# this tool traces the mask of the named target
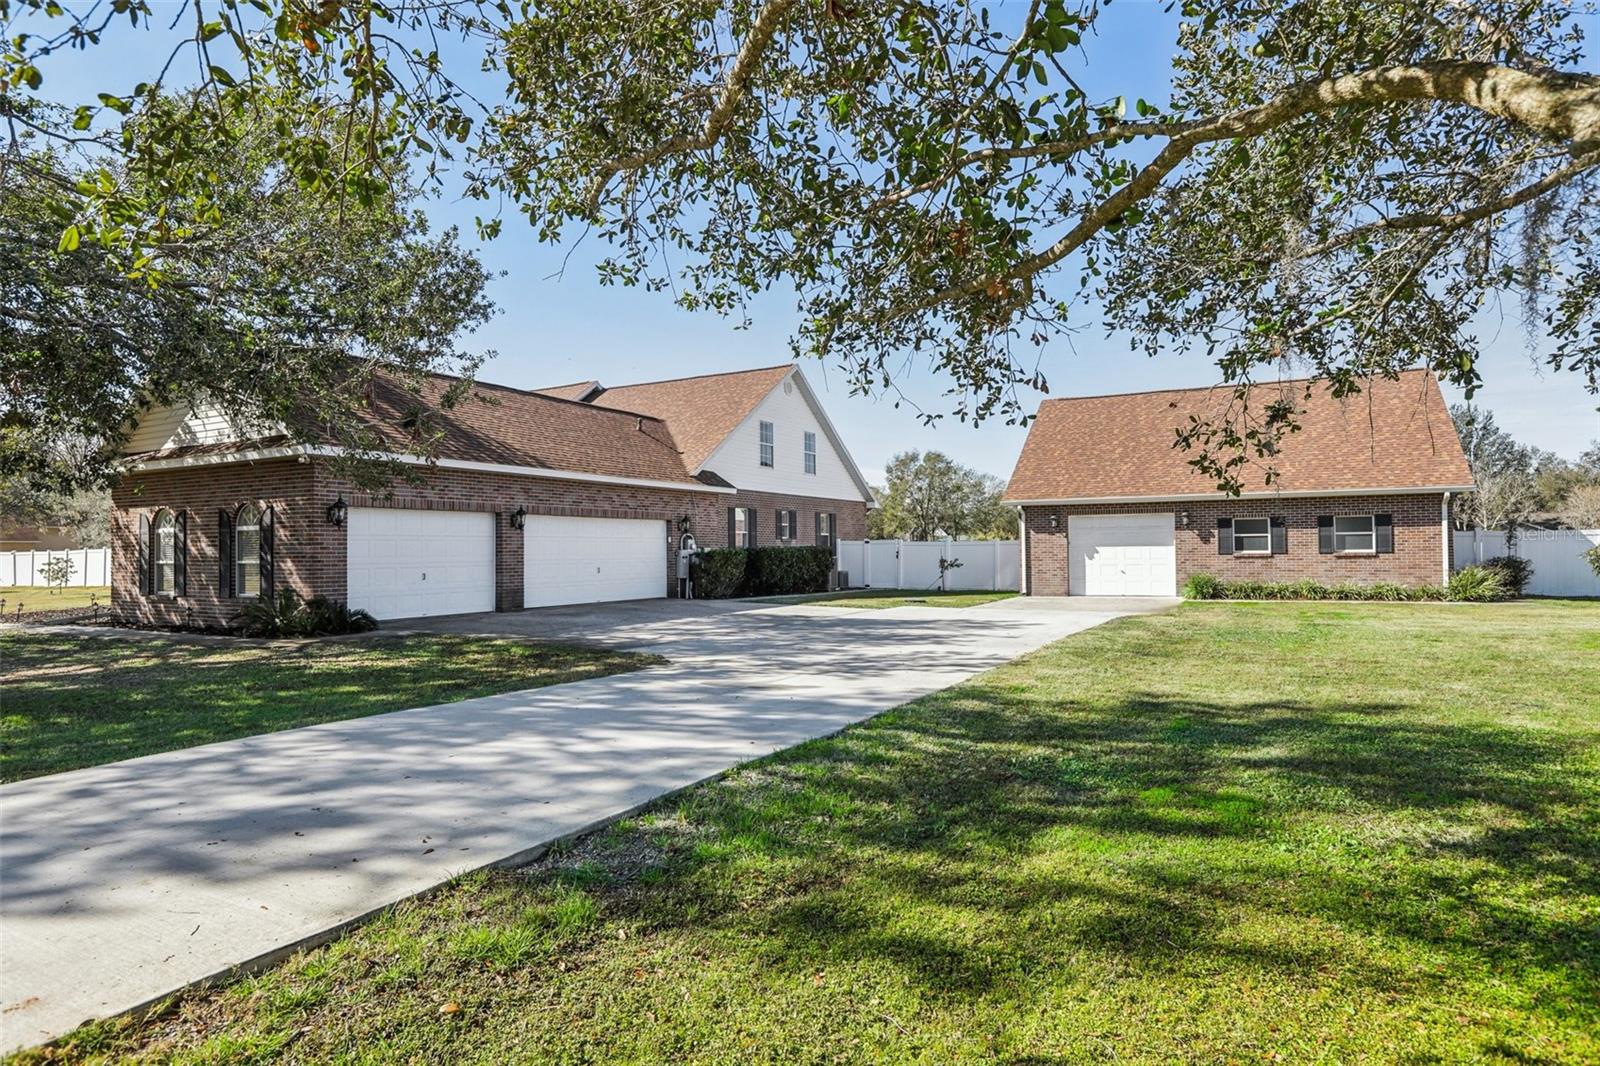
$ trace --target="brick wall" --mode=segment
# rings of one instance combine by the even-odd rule
[[[691,529],[703,543],[724,541],[726,495],[439,469],[418,469],[416,483],[398,482],[378,496],[359,489],[324,466],[290,459],[250,464],[213,465],[185,470],[129,474],[113,493],[112,538],[112,609],[128,621],[165,625],[219,626],[238,611],[240,601],[220,598],[218,511],[251,500],[274,508],[276,582],[302,594],[344,599],[346,591],[346,530],[327,524],[326,509],[341,495],[350,507],[403,507],[496,513],[496,609],[520,610],[523,597],[523,533],[510,527],[507,516],[520,506],[530,514],[662,520],[675,533],[681,516],[689,516]],[[153,517],[162,508],[188,511],[188,580],[184,597],[150,597],[139,590],[137,541],[140,514]],[[662,591],[676,594],[675,553],[668,551]]]
[[[757,511],[757,545],[764,546],[777,544],[776,511],[780,509],[796,511],[797,539],[786,543],[813,545],[816,541],[815,513],[834,513],[837,517],[836,537],[846,540],[861,540],[866,536],[867,505],[860,500],[818,498],[747,491],[740,491],[736,495],[719,497],[718,502],[723,512],[717,523],[718,535],[712,541],[697,533],[702,547],[724,547],[728,545],[727,509],[731,507],[750,507]]]
[[[1069,516],[1188,511],[1189,528],[1175,528],[1177,582],[1180,589],[1191,574],[1210,573],[1227,580],[1293,581],[1309,578],[1329,584],[1345,582],[1364,584],[1386,581],[1409,585],[1440,584],[1449,546],[1442,529],[1439,493],[1390,496],[1286,498],[1094,505],[1064,507],[1032,506],[1024,508],[1027,525],[1027,589],[1034,595],[1064,595],[1069,593]],[[1363,515],[1376,513],[1392,514],[1394,525],[1394,552],[1381,554],[1319,554],[1317,519],[1323,515]],[[1281,516],[1287,520],[1287,553],[1269,556],[1217,554],[1217,518]]]

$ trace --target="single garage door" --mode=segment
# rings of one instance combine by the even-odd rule
[[[1173,513],[1069,517],[1069,593],[1076,595],[1132,596],[1176,596],[1176,578]]]
[[[491,611],[495,609],[494,515],[486,512],[459,512],[388,508],[351,508],[348,513],[347,597],[351,607],[366,609],[379,619],[400,618]]]
[[[664,597],[667,591],[667,524],[660,520],[618,519],[527,515],[524,528],[524,607],[536,607]]]

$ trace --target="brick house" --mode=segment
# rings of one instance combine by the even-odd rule
[[[677,595],[676,550],[686,533],[703,545],[832,544],[838,536],[862,536],[870,491],[797,366],[787,366],[608,390],[594,384],[535,392],[476,382],[467,400],[447,410],[436,402],[454,380],[439,376],[425,386],[420,419],[415,396],[384,375],[376,378],[363,417],[410,474],[381,493],[361,489],[331,464],[336,448],[292,441],[280,432],[234,426],[213,406],[146,410],[129,436],[124,476],[112,495],[112,609],[129,621],[169,625],[222,626],[252,598],[282,587],[347,602],[383,619]],[[438,437],[429,462],[410,455],[413,434],[424,430]],[[668,398],[691,393],[701,400],[677,410],[666,399],[651,405],[651,389]]]
[[[1244,468],[1244,489],[1234,498],[1217,491],[1214,479],[1188,465],[1193,455],[1175,446],[1176,432],[1193,418],[1214,419],[1237,406],[1231,386],[1050,400],[1041,404],[1005,495],[1022,513],[1023,591],[1035,595],[1176,595],[1190,575],[1209,572],[1226,580],[1439,584],[1451,571],[1450,502],[1453,494],[1473,489],[1472,477],[1435,377],[1428,371],[1410,371],[1395,380],[1377,379],[1358,395],[1335,399],[1325,383],[1302,380],[1253,386],[1246,402],[1254,413],[1279,400],[1294,404],[1300,430],[1285,437],[1269,464],[1257,458]]]

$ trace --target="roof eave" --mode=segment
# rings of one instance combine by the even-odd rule
[[[1001,502],[1013,506],[1055,506],[1100,505],[1131,503],[1196,502],[1242,499],[1299,498],[1385,495],[1407,495],[1473,491],[1475,485],[1446,484],[1390,487],[1333,488],[1290,490],[1272,490],[1244,492],[1234,496],[1221,492],[1176,494],[1103,496],[1093,497],[1003,497]]]

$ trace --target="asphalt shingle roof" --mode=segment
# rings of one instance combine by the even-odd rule
[[[1246,397],[1249,409],[1257,418],[1269,403],[1280,398],[1294,402],[1301,430],[1286,437],[1269,463],[1279,476],[1270,486],[1265,480],[1269,461],[1253,457],[1243,476],[1243,492],[1297,492],[1470,486],[1473,480],[1436,379],[1430,371],[1419,370],[1369,382],[1362,393],[1337,400],[1324,382],[1307,379],[1254,385]],[[1192,416],[1215,420],[1237,404],[1232,385],[1207,388],[1045,400],[1033,422],[1005,496],[1011,501],[1183,496],[1217,494],[1216,481],[1188,465],[1196,453],[1175,448],[1176,433]]]
[[[697,470],[773,388],[793,369],[793,364],[607,388],[591,401],[594,405],[650,415],[670,424],[688,470]]]

